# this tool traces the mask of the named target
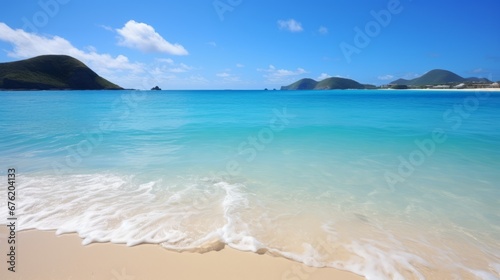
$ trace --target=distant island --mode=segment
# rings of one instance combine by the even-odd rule
[[[28,59],[14,62],[0,63],[0,90],[123,90],[123,88],[101,77],[79,60],[67,55],[44,55]],[[333,77],[318,81],[309,78],[305,78],[286,86],[282,86],[280,90],[337,90],[360,89],[466,89],[489,88],[500,88],[499,83],[494,83],[488,79],[475,77],[467,78],[462,77],[448,70],[434,69],[419,77],[411,80],[400,79],[379,87],[367,84],[363,84],[351,79],[337,77]],[[157,85],[150,90],[162,90]]]
[[[401,79],[396,80],[390,83],[387,87],[396,87],[403,88],[401,87],[414,88],[432,88],[437,89],[444,88],[442,89],[451,88],[461,89],[466,88],[479,88],[498,87],[498,83],[494,83],[486,78],[480,78],[474,77],[468,78],[464,78],[450,71],[446,70],[439,69],[435,69],[428,72],[422,76],[411,80]]]
[[[0,63],[0,90],[122,90],[123,88],[101,77],[80,61],[70,56],[62,55],[44,55],[28,59],[14,62],[4,63]]]
[[[328,90],[361,89],[427,89],[466,89],[489,88],[500,88],[499,83],[495,83],[485,78],[480,78],[474,77],[468,78],[464,78],[448,70],[436,69],[428,72],[422,76],[411,80],[399,79],[388,84],[378,87],[371,85],[362,84],[354,80],[342,78],[328,78],[319,82],[315,80],[306,78],[287,86],[282,86],[281,90]]]
[[[356,81],[349,79],[344,78],[332,77],[333,78],[328,78],[318,82],[318,81],[308,78],[302,79],[290,85],[281,87],[281,90],[324,90],[347,89],[373,89],[377,87],[370,85],[363,85]]]

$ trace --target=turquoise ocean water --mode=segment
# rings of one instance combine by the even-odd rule
[[[85,245],[92,242],[139,243],[157,243],[168,249],[180,251],[207,252],[228,246],[236,249],[284,257],[316,267],[332,267],[351,271],[370,279],[500,279],[500,92],[400,91],[170,91],[156,92],[134,91],[48,91],[44,92],[0,92],[0,181],[7,182],[7,168],[16,168],[19,229],[51,229],[58,233],[77,232]],[[0,224],[7,219],[5,189],[1,189]],[[301,275],[285,272],[282,279],[303,279]]]

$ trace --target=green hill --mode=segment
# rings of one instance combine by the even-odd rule
[[[403,79],[399,79],[397,80],[392,82],[389,84],[396,85],[406,85],[406,86],[410,85],[411,81],[409,80]]]
[[[436,85],[453,84],[457,84],[467,82],[477,82],[492,83],[488,79],[480,78],[464,78],[450,71],[437,69],[431,71],[418,78],[410,80],[399,79],[389,84],[397,85],[416,86]]]
[[[306,78],[307,79],[302,79],[288,86],[284,86],[280,89],[285,90],[311,90],[315,89],[315,88],[318,83],[318,82],[312,79]]]
[[[316,85],[315,89],[322,90],[344,89],[363,89],[366,87],[365,86],[353,80],[349,79],[334,77],[330,78],[328,78],[324,80],[323,80]]]
[[[286,86],[282,86],[281,90],[324,90],[347,89],[365,89],[365,86],[353,80],[344,78],[332,77],[333,78],[328,78],[319,82],[312,79],[302,79],[290,85]]]
[[[20,61],[5,63],[0,63],[0,89],[9,90],[50,90],[54,89],[61,90],[100,90],[104,89],[111,90],[117,90],[122,88],[102,78],[80,61],[72,57],[64,55],[44,55]]]

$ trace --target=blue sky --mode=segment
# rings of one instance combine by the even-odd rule
[[[25,1],[6,1],[0,11],[0,62],[14,61],[43,54],[68,54],[80,59],[102,76],[124,87],[147,89],[157,84],[164,89],[249,89],[276,88],[306,77],[317,79],[333,76],[351,78],[360,82],[380,85],[399,78],[413,78],[435,68],[447,69],[465,77],[476,76],[500,80],[500,2],[496,0],[471,1],[377,0],[310,0],[266,1],[228,0],[140,1],[51,0]]]

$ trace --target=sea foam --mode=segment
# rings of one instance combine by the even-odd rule
[[[455,273],[469,273],[481,279],[494,279],[494,273],[468,266],[464,260],[456,256],[459,247],[441,251],[435,248],[435,242],[418,240],[419,234],[412,233],[403,227],[398,232],[371,221],[369,217],[360,217],[356,220],[348,219],[335,209],[331,212],[330,218],[320,215],[315,217],[306,211],[294,211],[276,216],[277,211],[288,211],[281,207],[274,209],[271,201],[262,200],[242,183],[219,181],[206,178],[179,178],[170,182],[162,178],[155,181],[143,181],[135,176],[108,174],[88,174],[65,176],[22,176],[19,183],[24,186],[20,191],[18,212],[20,229],[56,230],[56,234],[78,233],[84,245],[97,242],[121,243],[130,246],[146,243],[160,244],[164,248],[177,251],[204,252],[219,250],[227,246],[240,250],[284,257],[314,267],[331,267],[351,271],[370,279],[426,279],[425,270],[436,269],[437,262]],[[297,224],[311,228],[297,228]]]

